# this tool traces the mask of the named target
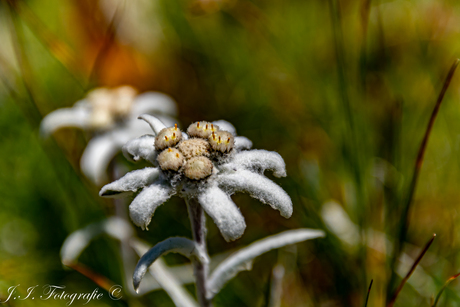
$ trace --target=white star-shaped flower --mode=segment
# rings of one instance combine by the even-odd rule
[[[177,111],[175,102],[167,95],[157,92],[148,92],[138,95],[134,88],[127,86],[123,86],[116,88],[98,88],[90,92],[84,99],[77,102],[70,108],[63,108],[56,110],[45,116],[41,123],[40,129],[42,135],[47,136],[60,128],[69,127],[74,127],[93,132],[94,136],[88,143],[80,162],[82,173],[98,185],[104,183],[107,178],[106,170],[111,160],[121,149],[124,144],[130,140],[151,132],[149,126],[137,119],[137,115],[145,113],[158,115],[164,122],[170,124],[174,123],[170,116],[175,116]]]
[[[210,123],[202,121],[191,124],[186,133],[173,126],[168,128],[157,118],[145,114],[139,117],[149,123],[155,135],[145,135],[129,142],[123,146],[123,154],[132,161],[143,159],[149,161],[155,166],[133,171],[118,180],[104,186],[100,192],[100,196],[111,197],[118,197],[128,194],[137,193],[129,208],[130,216],[134,223],[144,229],[148,226],[157,207],[164,203],[174,195],[187,199],[195,198],[216,224],[226,241],[236,240],[242,236],[246,227],[244,218],[230,196],[236,192],[244,192],[279,211],[283,217],[288,218],[292,215],[292,201],[284,190],[264,175],[265,170],[273,171],[274,177],[282,177],[286,176],[284,159],[277,153],[264,150],[249,150],[253,145],[249,139],[236,135],[235,129],[229,122],[219,121]]]

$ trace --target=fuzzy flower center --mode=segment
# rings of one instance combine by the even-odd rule
[[[219,127],[218,126],[211,123],[204,121],[200,121],[202,122],[197,122],[190,125],[187,130],[187,134],[191,137],[194,137],[206,139],[214,132],[218,131]]]
[[[204,121],[200,121],[192,124],[187,128],[187,133],[190,139],[186,140],[182,140],[182,132],[176,126],[162,129],[155,138],[155,146],[158,151],[161,151],[157,159],[161,169],[167,172],[182,173],[188,178],[194,180],[201,180],[209,177],[212,173],[214,165],[211,159],[218,164],[233,150],[234,144],[234,138],[231,133],[220,129],[217,125]]]
[[[98,88],[88,93],[87,98],[92,107],[91,120],[90,119],[91,125],[94,129],[101,129],[106,128],[114,124],[118,121],[124,120],[130,113],[135,98],[138,92],[133,88],[129,86],[122,86],[114,89],[104,88]]]
[[[181,141],[182,137],[182,132],[177,128],[177,124],[175,124],[175,127],[166,128],[162,129],[155,139],[155,147],[157,151],[161,151],[162,150],[170,147],[174,147],[176,145]]]
[[[177,171],[183,166],[184,162],[184,157],[180,152],[180,151],[174,148],[168,148],[160,153],[157,159],[162,169],[166,171]]]

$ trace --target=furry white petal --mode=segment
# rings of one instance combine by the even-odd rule
[[[198,196],[198,201],[207,213],[214,221],[226,241],[232,241],[238,239],[243,235],[246,225],[244,218],[238,208],[228,195],[217,186],[214,186],[207,189]]]
[[[175,116],[177,115],[177,107],[175,101],[169,96],[162,93],[156,92],[145,92],[145,93],[138,95],[135,99],[133,104],[131,113],[137,115],[147,113],[161,113],[170,115]]]
[[[60,253],[62,263],[66,265],[76,263],[79,256],[94,238],[102,233],[105,233],[120,240],[121,241],[126,240],[134,234],[130,224],[118,217],[110,217],[102,221],[91,224],[70,234],[63,243]]]
[[[129,172],[121,178],[111,183],[106,185],[100,190],[99,195],[105,197],[109,197],[116,198],[126,196],[126,194],[137,192],[138,190],[147,186],[153,183],[158,179],[160,172],[158,168],[145,167],[146,168]]]
[[[147,227],[151,220],[157,207],[158,207],[165,202],[172,196],[173,192],[172,188],[165,182],[157,182],[144,188],[141,193],[136,196],[133,201],[129,206],[129,213],[131,218],[136,225],[140,227],[144,230]]]
[[[274,209],[279,210],[283,217],[288,218],[292,215],[293,207],[292,202],[288,194],[279,186],[264,176],[262,175],[241,169],[234,172],[221,174],[218,178],[219,184],[224,190],[228,190],[231,192],[248,192],[250,196],[259,200],[264,203],[269,205]]]
[[[234,135],[236,135],[236,129],[230,122],[223,120],[216,120],[218,121],[213,121],[212,123],[218,126],[220,129],[221,130],[227,131]]]
[[[139,116],[138,119],[141,119],[147,122],[150,126],[156,135],[163,129],[166,128],[166,125],[158,118],[148,114],[143,114]]]
[[[81,170],[85,175],[86,177],[98,185],[104,183],[107,179],[106,170],[110,162],[119,150],[121,146],[111,133],[105,134],[95,137],[89,141],[84,151],[80,161],[80,166]]]
[[[156,161],[157,153],[154,146],[155,142],[155,137],[152,135],[144,135],[140,137],[132,140],[126,143],[122,148],[123,155],[129,160],[135,162],[140,161],[138,160],[143,159],[150,162],[154,165],[156,165]]]
[[[234,139],[234,149],[237,151],[247,150],[251,149],[253,145],[252,141],[245,137],[241,136],[236,136]]]
[[[40,125],[40,134],[43,136],[47,136],[57,130],[64,127],[75,127],[83,129],[90,127],[91,110],[84,100],[83,101],[77,102],[75,106],[71,108],[64,108],[56,110],[50,113],[44,117]]]
[[[276,177],[286,177],[286,167],[285,163],[283,159],[278,153],[270,151],[262,150],[252,150],[250,151],[245,151],[235,154],[231,161],[228,165],[232,169],[234,165],[238,167],[239,166],[249,170],[253,170],[262,174],[266,169],[273,171],[273,175]],[[226,169],[226,164],[221,167]]]
[[[180,125],[177,119],[169,116],[163,115],[154,115],[167,127],[171,127],[175,125],[173,124],[178,124],[179,129],[180,127]],[[152,131],[148,132],[151,133],[151,132]]]
[[[91,180],[100,186],[105,181],[107,176],[106,171],[109,164],[112,159],[120,150],[125,143],[135,138],[147,133],[151,133],[151,130],[149,126],[142,122],[137,120],[131,120],[126,125],[113,130],[110,130],[90,140],[82,156],[80,163],[82,172]]]

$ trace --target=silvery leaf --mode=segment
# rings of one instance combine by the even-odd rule
[[[251,267],[253,259],[271,250],[292,244],[315,238],[324,237],[325,233],[321,230],[305,229],[298,229],[294,230],[291,230],[259,240],[240,250],[230,256],[215,268],[208,281],[209,298],[211,298],[221,290],[224,285],[241,271]]]
[[[169,296],[174,302],[175,306],[182,307],[198,307],[198,305],[191,295],[183,288],[181,287],[180,283],[170,272],[168,268],[161,258],[151,265],[149,271],[151,274],[157,281],[163,289],[167,292]],[[148,247],[144,244],[138,240],[132,240],[132,246],[136,251],[140,255],[144,255],[148,251]]]
[[[189,239],[181,237],[172,237],[174,238],[169,238],[157,244],[142,256],[137,265],[134,272],[133,277],[133,282],[134,288],[136,291],[139,287],[141,281],[150,266],[160,257],[167,254],[172,252],[181,254],[189,258],[193,257],[197,257],[202,261],[209,261],[205,253],[201,253],[198,251],[202,250],[197,246],[195,242]]]

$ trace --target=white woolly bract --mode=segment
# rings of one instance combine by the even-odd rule
[[[154,165],[156,165],[156,161],[157,153],[154,146],[155,142],[155,137],[151,135],[144,135],[140,137],[132,140],[126,143],[122,148],[123,154],[128,160],[136,162],[142,159],[148,161]]]
[[[106,179],[107,166],[116,154],[126,142],[142,135],[152,133],[147,124],[137,120],[137,116],[144,113],[159,113],[159,119],[144,114],[147,122],[154,128],[160,129],[164,127],[164,124],[175,124],[168,115],[176,114],[176,107],[174,102],[169,96],[159,93],[150,92],[136,96],[137,91],[128,86],[113,88],[100,88],[90,91],[84,99],[76,102],[72,108],[65,108],[56,110],[45,116],[40,125],[41,134],[45,136],[63,127],[76,127],[85,130],[96,131],[96,136],[88,145],[83,155],[80,163],[82,171],[86,176],[98,185],[102,184]],[[155,157],[148,158],[155,162]]]
[[[251,170],[258,172],[262,174],[266,170],[272,170],[275,177],[286,177],[286,166],[284,161],[282,157],[277,153],[264,150],[252,150],[250,151],[246,151],[240,152],[234,155],[231,161],[229,166],[232,167],[232,165],[240,166],[246,169]]]
[[[219,126],[220,130],[227,131],[231,133],[232,135],[236,135],[236,129],[230,122],[223,120],[216,120],[218,121],[213,121],[212,123],[218,126]]]
[[[226,241],[232,241],[238,239],[243,235],[246,225],[244,218],[237,207],[228,195],[217,186],[214,186],[207,189],[197,197],[200,204],[207,213],[214,221]]]
[[[137,195],[129,206],[129,213],[131,218],[136,225],[140,227],[144,230],[147,227],[151,220],[157,207],[164,203],[171,197],[173,192],[171,187],[167,183],[161,182],[156,182],[143,189],[142,192]]]
[[[157,92],[146,92],[136,96],[133,104],[131,113],[137,115],[147,113],[160,113],[175,116],[177,115],[177,107],[175,101],[169,96],[165,94]]]
[[[201,249],[197,246],[195,242],[189,239],[181,237],[172,237],[158,243],[143,255],[137,264],[133,276],[133,284],[136,291],[139,287],[141,281],[150,266],[160,257],[167,254],[172,252],[181,254],[189,258],[193,256],[198,258],[202,261],[210,261],[205,254],[200,254],[199,252]]]
[[[237,151],[247,150],[251,149],[253,145],[252,141],[245,137],[241,136],[236,136],[234,139],[234,149]]]
[[[159,170],[161,181],[154,181],[157,177],[148,178],[147,174],[134,172],[125,185],[114,183],[103,188],[100,195],[109,196],[127,191],[137,191],[141,188],[145,189],[135,198],[130,207],[130,214],[135,224],[144,228],[149,224],[156,208],[174,194],[184,198],[196,198],[207,213],[212,217],[225,239],[229,241],[238,239],[244,232],[246,225],[243,217],[229,196],[236,192],[247,192],[253,197],[280,211],[282,216],[287,218],[291,216],[293,208],[291,199],[284,190],[263,175],[264,170],[272,170],[277,177],[286,176],[285,163],[279,154],[262,150],[240,151],[252,147],[252,142],[246,138],[233,136],[235,130],[232,125],[224,121],[218,121],[214,127],[208,122],[202,122],[191,124],[189,130],[197,134],[217,130],[217,124],[230,131],[218,130],[211,134],[211,139],[193,138],[186,140],[189,136],[183,132],[183,139],[176,146],[167,148],[158,156],[152,142],[153,136],[144,136],[130,142],[124,146],[123,151],[126,156],[134,160],[145,159],[153,163],[160,162],[161,170]],[[147,121],[156,133],[168,132],[166,136],[170,139],[172,130],[179,131],[177,127],[165,128],[161,120],[149,115],[143,115],[139,118]],[[232,144],[235,139],[234,149],[217,147],[228,141]],[[179,155],[178,164],[174,163],[178,153],[178,149],[185,157],[185,162]],[[214,151],[209,143],[215,142]],[[140,177],[135,181],[136,176]]]
[[[298,229],[283,232],[255,242],[233,254],[221,263],[216,268],[211,275],[208,282],[209,298],[211,298],[222,289],[223,286],[239,272],[251,267],[252,260],[268,251],[292,244],[301,242],[309,239],[313,239],[326,236],[324,232],[320,230],[308,229]]]
[[[250,196],[255,198],[266,204],[268,204],[274,209],[279,210],[282,216],[288,219],[292,214],[293,209],[292,202],[288,194],[279,186],[264,176],[256,173],[253,173],[247,170],[238,170],[235,172],[221,174],[218,178],[219,185],[223,188],[231,192],[248,192]]]
[[[75,127],[85,129],[90,126],[90,117],[91,111],[85,100],[79,102],[72,108],[64,108],[56,110],[50,113],[44,117],[40,125],[40,134],[43,136],[47,136],[57,130],[64,127]]]
[[[148,114],[143,114],[138,117],[138,118],[143,120],[147,122],[150,126],[155,134],[156,136],[162,129],[166,128],[165,124],[159,119],[156,117],[152,116]]]
[[[110,217],[100,222],[96,222],[74,232],[67,237],[62,246],[60,254],[62,263],[68,265],[76,262],[81,253],[89,244],[92,239],[101,234],[105,233],[120,240],[125,240],[132,236],[133,231],[130,225],[122,219],[117,217]]]
[[[148,167],[143,169],[133,171],[128,173],[121,178],[111,183],[106,185],[100,190],[99,195],[101,196],[118,198],[116,197],[126,196],[123,194],[136,192],[140,189],[145,187],[153,183],[158,179],[160,172],[157,168]]]
[[[147,125],[141,125],[131,122],[131,124],[126,127],[120,127],[116,129],[110,130],[102,134],[97,136],[90,140],[82,156],[80,163],[82,172],[90,179],[94,182],[99,185],[103,184],[106,180],[107,174],[106,170],[110,162],[125,143],[140,135],[147,133],[151,131]]]
[[[106,183],[107,177],[106,170],[110,162],[119,150],[120,146],[113,138],[112,134],[104,134],[90,140],[80,160],[80,167],[83,174],[89,179],[98,184]]]

